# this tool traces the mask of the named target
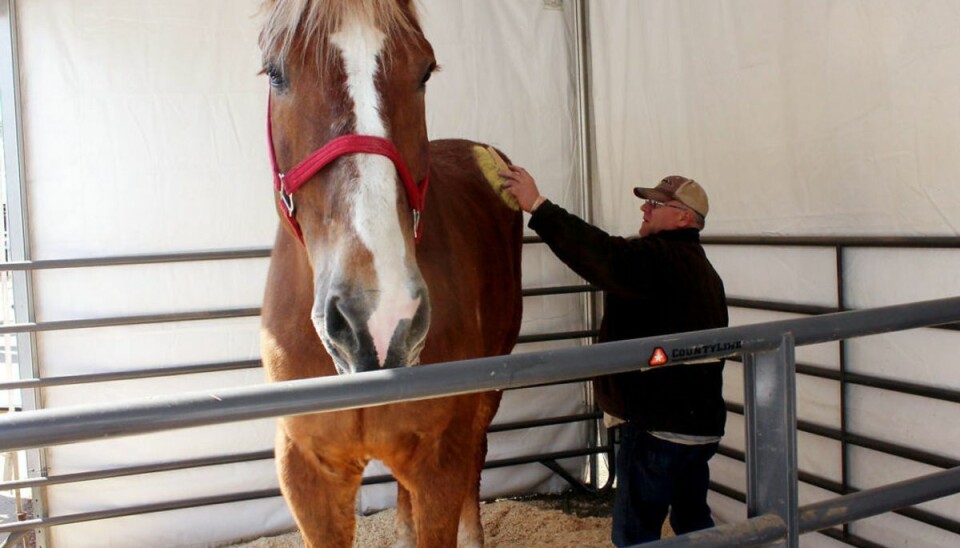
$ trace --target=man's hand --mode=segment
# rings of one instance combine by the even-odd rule
[[[543,198],[540,194],[533,177],[524,169],[514,165],[509,165],[509,171],[498,173],[504,180],[503,187],[509,191],[517,200],[522,210],[526,212],[530,213],[543,202]]]

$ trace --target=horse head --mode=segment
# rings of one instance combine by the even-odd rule
[[[275,0],[266,2],[267,22],[261,35],[264,73],[270,78],[268,129],[279,212],[286,220],[288,238],[298,238],[312,273],[313,301],[310,320],[340,373],[417,364],[430,322],[430,304],[427,288],[417,264],[415,249],[429,165],[424,96],[425,85],[436,65],[432,49],[421,32],[411,0]]]

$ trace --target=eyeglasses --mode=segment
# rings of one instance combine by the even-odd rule
[[[656,200],[649,199],[644,202],[652,208],[652,209],[656,209],[662,207],[667,207],[685,211],[690,210],[687,207],[669,204]]]

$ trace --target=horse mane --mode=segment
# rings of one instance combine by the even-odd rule
[[[305,45],[315,44],[322,48],[322,38],[334,33],[347,21],[357,21],[375,26],[387,35],[414,30],[418,24],[413,0],[265,0],[262,9],[268,14],[260,37],[260,46],[265,58],[282,65],[286,62],[294,41],[301,32]],[[409,4],[409,12],[403,8]]]

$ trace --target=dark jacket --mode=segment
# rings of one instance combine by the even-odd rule
[[[529,225],[564,263],[586,280],[605,291],[604,311],[599,340],[605,342],[728,326],[726,299],[722,281],[709,262],[699,241],[699,231],[695,229],[665,231],[646,237],[629,239],[613,236],[569,213],[556,204],[546,201],[532,215]],[[635,422],[648,431],[663,431],[695,435],[723,435],[726,415],[722,394],[722,362],[708,364],[682,365],[594,378],[595,395],[602,409],[609,414]]]

